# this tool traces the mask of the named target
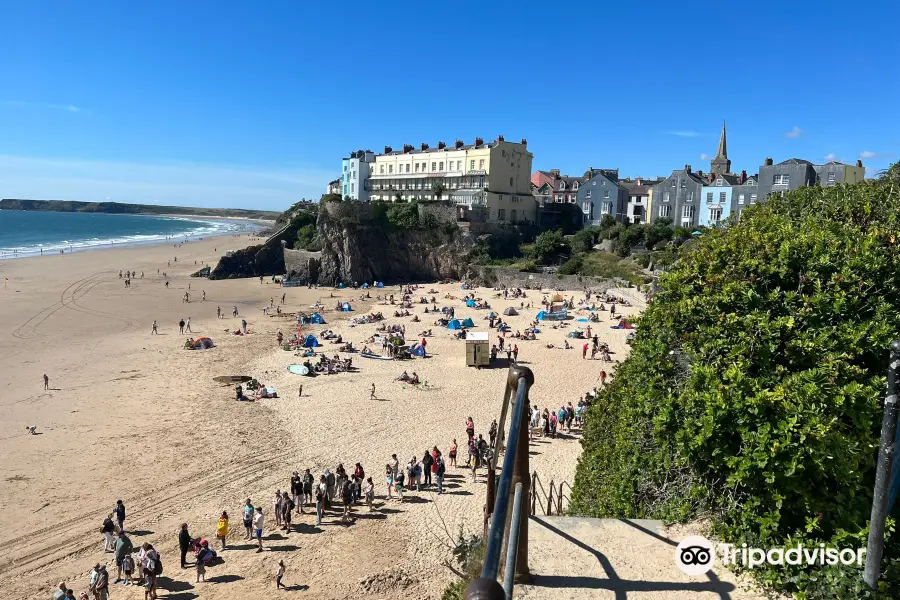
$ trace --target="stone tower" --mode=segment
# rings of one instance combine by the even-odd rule
[[[727,147],[725,122],[723,120],[723,126],[716,156],[711,162],[711,173],[716,174],[730,174],[731,170],[731,162],[727,156]]]

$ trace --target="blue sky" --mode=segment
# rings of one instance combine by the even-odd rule
[[[144,2],[43,0],[39,2],[4,2],[0,8],[0,197],[54,198],[281,209],[302,197],[319,198],[326,183],[338,174],[341,157],[354,149],[494,137],[527,138],[536,169],[558,168],[574,174],[590,167],[618,167],[622,175],[656,176],[689,163],[697,170],[710,168],[701,156],[714,154],[722,119],[727,117],[732,168],[755,173],[766,156],[779,161],[794,156],[820,163],[832,158],[880,169],[900,157],[900,45],[896,37],[900,8],[895,1],[877,0],[859,5],[834,2],[621,2],[494,2],[408,3],[193,0]]]

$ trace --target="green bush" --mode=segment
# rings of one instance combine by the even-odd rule
[[[715,534],[732,543],[771,547],[802,541],[806,545],[831,544],[844,547],[863,543],[871,506],[888,344],[900,336],[900,253],[897,242],[900,219],[900,192],[886,184],[868,182],[847,186],[804,188],[748,209],[737,224],[705,233],[661,281],[656,296],[640,319],[632,352],[589,410],[572,499],[572,510],[583,515],[625,518],[649,517],[675,521],[710,516]],[[858,571],[845,567],[785,567],[756,569],[763,581],[807,599],[867,597],[859,585]],[[900,535],[890,531],[882,571],[885,597],[900,597]]]
[[[561,231],[557,230],[543,232],[537,236],[536,240],[529,250],[528,256],[533,259],[542,264],[553,263],[558,257],[568,255],[570,251],[569,245],[563,237]]]
[[[560,267],[557,272],[561,275],[572,275],[580,273],[584,263],[583,254],[576,254]]]

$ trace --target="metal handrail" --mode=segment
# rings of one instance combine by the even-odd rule
[[[513,365],[510,369],[507,381],[507,395],[514,386],[516,390],[514,410],[511,420],[502,469],[497,486],[481,577],[469,583],[464,594],[465,600],[506,600],[509,596],[497,580],[507,521],[510,511],[509,500],[523,426],[527,416],[525,411],[528,405],[528,391],[535,378],[528,367]],[[527,520],[523,525],[524,531],[517,532],[515,537],[517,546],[524,543],[527,550]],[[518,518],[510,523],[510,531],[520,528],[521,509],[518,514],[513,515]],[[517,475],[528,483],[527,462],[525,462],[523,471]],[[519,558],[517,554],[516,561],[512,566],[514,575]],[[527,461],[527,438],[525,438],[526,445],[524,459]],[[517,512],[514,505],[513,512]]]
[[[506,452],[502,469],[497,489],[496,499],[481,578],[486,579],[496,580],[499,568],[500,557],[503,544],[503,538],[508,511],[508,503],[516,452]],[[508,446],[517,448],[525,409],[528,387],[528,382],[523,378],[519,378],[516,396],[514,417],[511,422]]]

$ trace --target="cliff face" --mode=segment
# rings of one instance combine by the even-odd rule
[[[285,269],[284,254],[279,239],[266,244],[251,246],[221,257],[218,263],[209,275],[209,279],[228,279],[267,276],[284,273]]]
[[[323,243],[318,265],[317,284],[332,285],[340,283],[383,281],[389,282],[430,281],[445,279],[461,279],[467,270],[473,245],[469,237],[456,227],[440,226],[418,230],[408,230],[382,227],[362,221],[335,218],[323,210],[318,217],[317,229]]]

